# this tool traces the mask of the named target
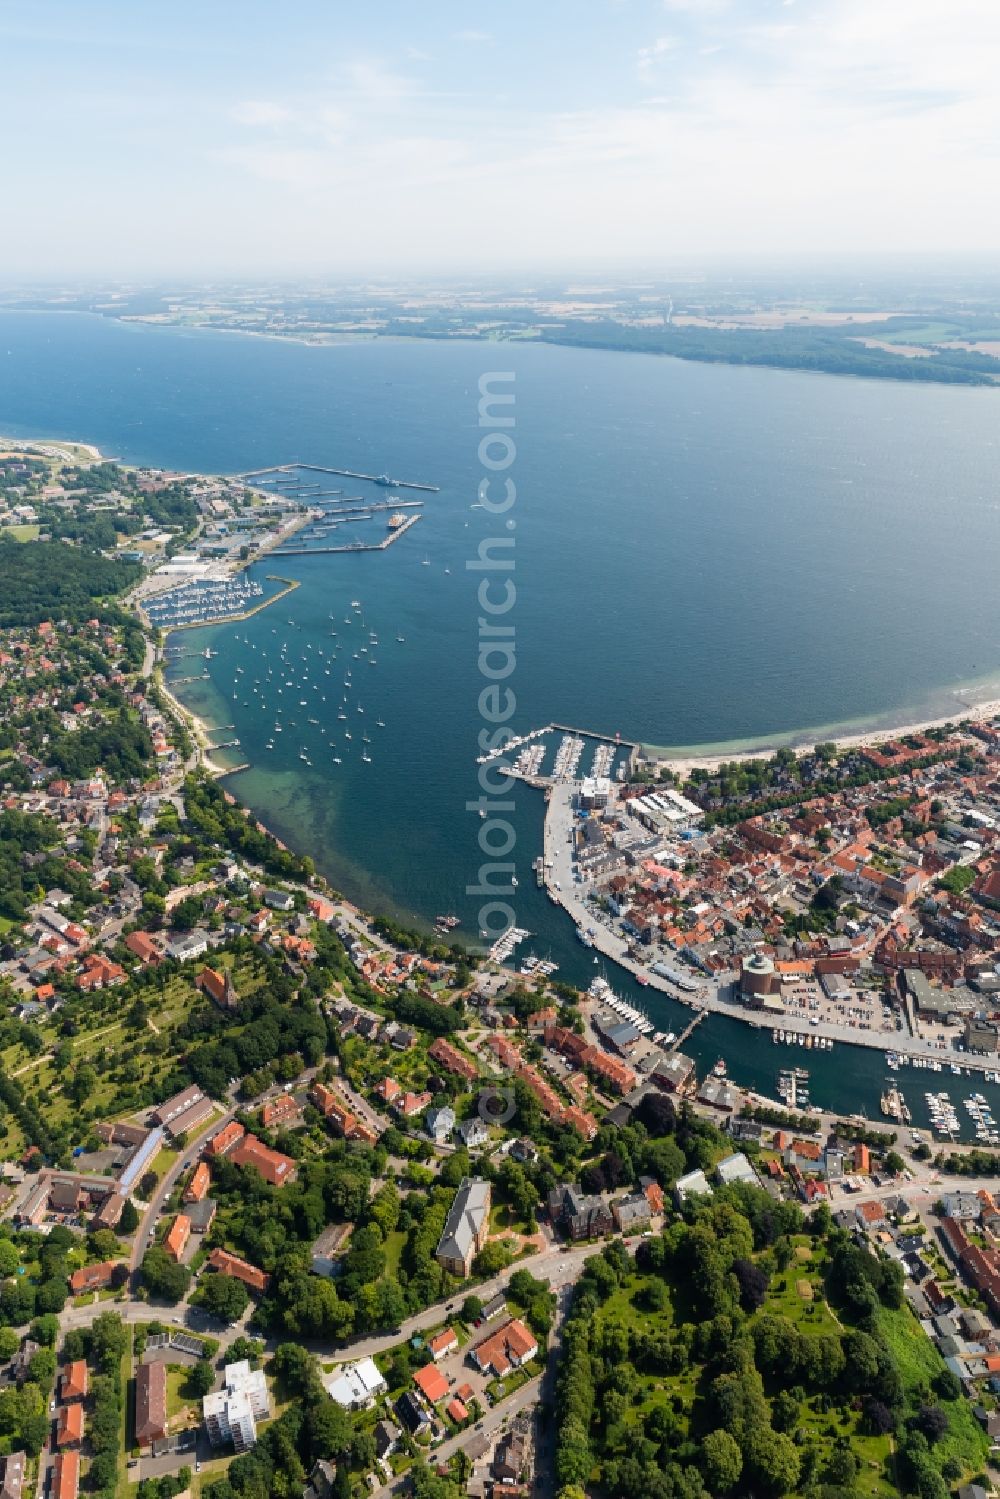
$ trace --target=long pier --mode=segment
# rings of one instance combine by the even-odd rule
[[[358,552],[385,551],[421,518],[421,514],[417,513],[410,516],[396,529],[388,534],[381,542],[375,543],[356,542],[337,546],[283,548],[275,550],[271,555],[278,557],[336,554]]]
[[[340,468],[306,463],[285,463],[243,472],[234,476],[239,480],[248,480],[270,474],[291,473],[297,470],[330,474],[368,482],[379,483],[387,477]],[[436,493],[440,491],[440,486],[394,478],[390,478],[386,488],[408,489]]]

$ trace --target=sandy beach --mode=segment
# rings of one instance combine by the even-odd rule
[[[203,720],[177,698],[166,684],[161,665],[157,673],[157,685],[163,696],[170,706],[177,719],[191,734],[198,749],[199,761],[212,776],[222,777],[232,772],[211,758],[212,746],[209,739],[208,729]]]
[[[791,743],[783,737],[780,743],[762,741],[759,746],[725,752],[700,754],[688,751],[673,756],[669,751],[651,756],[654,764],[671,769],[676,774],[686,778],[695,767],[714,771],[724,764],[771,757],[779,746],[791,748],[799,754],[812,749],[816,743],[832,740],[842,749],[864,746],[874,746],[950,724],[988,721],[1000,715],[1000,700],[992,699],[975,705],[963,707],[960,712],[917,722],[902,723],[891,728],[853,732],[844,734],[803,731]]]

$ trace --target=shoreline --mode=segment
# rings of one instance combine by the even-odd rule
[[[681,747],[675,752],[668,747],[646,746],[646,757],[656,765],[667,768],[682,776],[688,776],[694,768],[716,771],[723,765],[770,757],[780,748],[792,748],[797,755],[813,749],[817,743],[834,740],[839,749],[871,747],[946,726],[992,719],[1000,715],[1000,699],[990,698],[974,704],[966,705],[957,713],[902,722],[892,727],[849,730],[845,733],[837,733],[836,728],[795,730],[779,735],[761,738],[757,744],[748,745],[736,740],[742,747],[722,752],[715,746],[708,746],[705,753],[699,754],[695,748]]]
[[[82,452],[93,462],[109,461],[97,445],[72,439],[52,438],[18,438],[5,434],[0,434],[0,447],[45,448],[54,448],[66,450],[65,456],[72,461],[74,452]]]
[[[192,710],[186,707],[167,685],[164,674],[164,664],[160,661],[155,668],[157,687],[172,709],[181,725],[186,728],[194,740],[198,762],[216,779],[232,774],[233,771],[222,766],[210,757],[213,747],[209,742],[207,726],[202,718]]]

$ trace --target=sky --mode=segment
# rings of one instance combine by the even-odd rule
[[[0,211],[0,279],[444,275],[621,266],[668,272],[681,261],[718,255],[989,254],[1000,249],[1000,123],[995,104],[1000,64],[1000,7],[995,0],[512,0],[489,6],[442,0],[284,0],[0,0],[2,207]]]

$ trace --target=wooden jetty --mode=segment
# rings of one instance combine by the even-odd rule
[[[699,1009],[688,1024],[668,1049],[671,1053],[680,1050],[703,1020],[708,1012],[704,1009]]]

